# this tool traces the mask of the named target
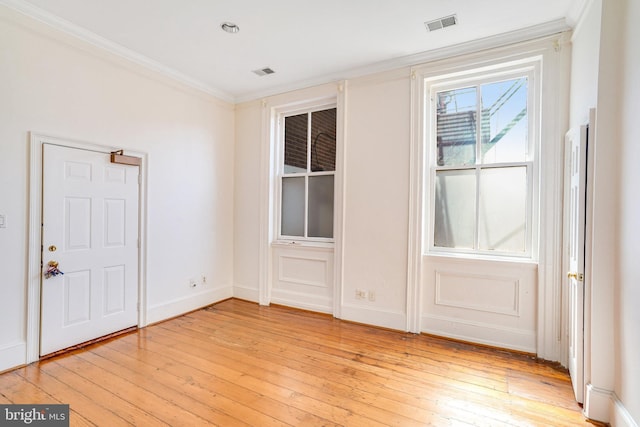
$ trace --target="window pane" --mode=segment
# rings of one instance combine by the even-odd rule
[[[308,237],[314,237],[333,238],[333,221],[334,199],[334,176],[330,175],[322,176],[313,176],[309,177],[309,202],[308,225]]]
[[[483,169],[480,174],[479,223],[479,250],[492,250],[506,252],[524,252],[526,241],[526,221],[527,167],[520,167],[496,168]]]
[[[482,109],[482,163],[488,163],[526,161],[528,144],[527,90],[528,86],[527,78],[520,78],[506,81],[487,84],[481,86]]]
[[[320,171],[335,171],[336,145],[336,108],[331,109],[319,111],[312,113],[311,130],[311,169],[313,172]]]
[[[476,86],[437,93],[437,165],[442,166],[454,165],[453,166],[476,164],[476,142],[477,90]]]
[[[438,247],[461,248],[474,248],[476,197],[476,179],[474,170],[466,170],[462,171],[436,171],[434,242],[434,246]]]
[[[305,200],[305,177],[282,178],[282,189],[281,234],[287,236],[295,236],[304,237]]]
[[[307,172],[307,142],[308,114],[302,114],[294,116],[285,117],[284,153],[284,173],[302,173]]]

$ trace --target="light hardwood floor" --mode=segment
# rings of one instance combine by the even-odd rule
[[[70,403],[72,425],[117,426],[121,425],[222,426],[425,426],[592,426],[582,416],[580,406],[574,401],[569,379],[565,370],[527,356],[421,335],[408,334],[340,321],[329,316],[275,306],[263,307],[234,298],[201,310],[0,375],[0,403]]]

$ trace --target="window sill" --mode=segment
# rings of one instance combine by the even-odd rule
[[[303,240],[276,240],[271,243],[271,247],[286,248],[293,248],[291,249],[300,248],[323,249],[334,250],[334,242],[309,241]]]
[[[435,260],[440,260],[454,262],[489,262],[524,265],[537,266],[539,261],[527,256],[516,256],[496,255],[480,254],[462,253],[440,252],[429,252],[423,254],[423,258],[427,258]]]

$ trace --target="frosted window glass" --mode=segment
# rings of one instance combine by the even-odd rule
[[[474,165],[476,160],[477,116],[477,87],[471,87],[437,93],[437,165],[442,166],[449,166]]]
[[[520,78],[505,81],[482,85],[481,89],[482,109],[482,163],[517,162],[526,161],[528,148],[528,128],[527,101],[528,83],[527,78]]]
[[[282,235],[289,236],[304,236],[305,200],[305,177],[282,178],[282,190],[281,231]]]
[[[323,176],[315,176],[309,177],[309,194],[308,233],[309,237],[333,238],[333,220],[334,198],[334,176],[330,175]]]
[[[526,167],[495,168],[483,169],[480,174],[479,223],[479,249],[509,252],[524,252],[526,241],[526,216],[527,174]]]
[[[476,207],[475,201],[476,197],[476,179],[474,170],[436,171],[435,207],[434,230],[434,246],[438,247],[461,248],[474,248],[475,223]]]
[[[308,114],[302,114],[294,116],[285,117],[284,154],[284,173],[303,173],[307,172],[307,143],[308,137],[307,133],[308,125]]]

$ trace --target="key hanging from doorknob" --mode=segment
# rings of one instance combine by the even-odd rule
[[[60,270],[58,268],[58,262],[53,260],[48,262],[48,267],[44,275],[46,279],[60,275],[61,275],[65,274]]]

